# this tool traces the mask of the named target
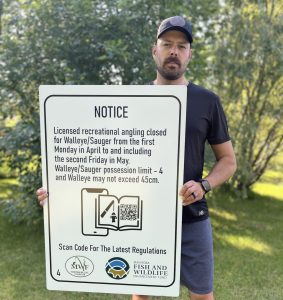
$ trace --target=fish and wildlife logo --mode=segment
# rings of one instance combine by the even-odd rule
[[[125,259],[118,257],[113,257],[115,258],[111,258],[106,264],[105,269],[107,274],[113,279],[119,280],[124,278],[127,277],[128,273],[129,273],[130,267],[128,263]]]

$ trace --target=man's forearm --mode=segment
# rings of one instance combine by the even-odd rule
[[[212,189],[218,186],[219,186],[225,182],[235,173],[236,169],[236,161],[234,158],[228,157],[224,157],[217,161],[209,173],[205,178],[209,183]]]
[[[237,167],[236,160],[233,148],[231,141],[229,141],[222,144],[217,145],[213,145],[211,146],[216,158],[216,162],[215,164],[205,179],[207,179],[212,189],[218,186],[219,186],[228,180],[235,172]]]

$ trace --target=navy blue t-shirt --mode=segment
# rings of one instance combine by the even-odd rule
[[[205,142],[208,141],[209,144],[220,144],[230,140],[226,118],[218,96],[212,92],[192,83],[189,82],[187,92],[187,109],[185,149],[184,178],[184,182],[191,180],[199,181],[202,177],[204,161]],[[183,222],[187,223],[204,220],[208,217],[208,209],[206,201],[204,197],[203,199],[192,204],[183,207]]]

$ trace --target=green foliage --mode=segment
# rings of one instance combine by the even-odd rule
[[[4,3],[2,19],[2,30],[0,48],[0,92],[1,114],[0,149],[2,162],[5,160],[13,171],[18,174],[20,183],[16,198],[6,202],[5,210],[14,221],[39,221],[40,215],[35,200],[35,190],[41,186],[40,165],[40,151],[38,101],[38,86],[43,84],[145,84],[154,78],[155,72],[151,56],[151,47],[155,40],[156,31],[160,20],[168,16],[182,14],[186,15],[193,21],[200,36],[194,47],[202,47],[213,35],[213,26],[204,26],[208,23],[213,24],[219,3],[206,0],[200,4],[195,0],[190,2],[189,6],[182,1],[161,1],[139,0],[135,1],[123,0],[100,1],[54,0],[33,1],[29,0],[9,0]],[[191,65],[191,78],[198,78],[199,83],[205,79],[206,57],[202,52],[196,52],[197,63]],[[5,126],[5,119],[17,116],[16,126]]]
[[[220,5],[218,1],[198,0],[185,1],[121,0],[82,0],[6,0],[1,8],[0,65],[0,164],[6,163],[13,173],[19,175],[20,183],[17,197],[7,203],[6,210],[14,220],[23,221],[39,220],[40,216],[39,211],[35,203],[35,190],[41,185],[40,166],[40,150],[38,104],[38,86],[44,84],[144,84],[155,78],[155,70],[151,55],[151,47],[155,40],[156,30],[160,20],[173,15],[185,15],[193,22],[195,39],[193,44],[194,58],[189,67],[188,78],[193,81],[215,90],[221,95],[227,109],[241,170],[235,179],[235,183],[247,187],[252,183],[251,178],[259,179],[271,157],[277,152],[271,149],[279,149],[282,125],[282,112],[278,96],[282,90],[282,80],[279,75],[282,70],[282,59],[279,54],[281,26],[279,22],[277,6],[272,2],[265,7],[260,2],[230,1]],[[6,120],[16,118],[14,126],[7,126]]]
[[[282,34],[283,30],[280,14],[280,4],[273,1],[233,1],[224,8],[225,13],[220,24],[217,53],[215,57],[215,77],[217,81],[217,89],[224,100],[229,119],[233,141],[237,156],[238,164],[238,171],[232,180],[238,189],[244,192],[262,176],[272,158],[282,149],[283,139],[283,118],[282,101],[283,81],[282,74],[283,68],[282,45],[283,39]]]

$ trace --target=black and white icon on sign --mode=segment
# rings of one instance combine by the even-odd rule
[[[81,194],[82,196],[81,202],[82,212],[82,232],[84,235],[105,236],[109,234],[109,230],[121,231],[130,230],[142,230],[142,209],[143,202],[139,196],[132,196],[126,195],[119,198],[113,195],[109,195],[108,190],[104,189],[87,188],[82,190]]]
[[[83,235],[98,236],[107,236],[108,234],[108,229],[102,228],[98,228],[96,225],[97,222],[96,217],[96,211],[95,207],[96,199],[97,201],[99,195],[108,195],[108,191],[107,189],[95,188],[85,188],[81,190],[81,217],[82,233]]]

